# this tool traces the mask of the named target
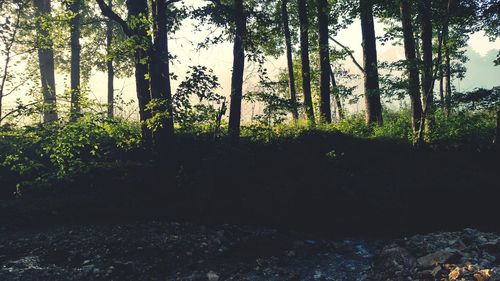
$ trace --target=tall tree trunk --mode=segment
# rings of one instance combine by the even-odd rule
[[[43,99],[43,123],[55,121],[59,118],[56,109],[56,98],[55,75],[55,69],[53,43],[49,31],[41,22],[44,21],[44,17],[50,16],[51,12],[51,4],[50,0],[34,0],[35,13],[36,17],[36,28],[38,45],[37,48],[39,64],[41,84]]]
[[[421,23],[421,35],[423,58],[422,87],[422,92],[424,111],[424,115],[423,115],[425,130],[427,133],[431,130],[434,111],[433,79],[434,79],[433,74],[432,41],[433,35],[431,17],[431,0],[421,0],[419,3],[419,8]]]
[[[309,42],[308,33],[309,23],[307,11],[307,5],[306,0],[298,0],[299,21],[300,27],[300,41],[301,53],[302,75],[302,87],[304,99],[304,103],[306,115],[308,120],[313,125],[315,122],[311,90],[311,75],[310,71],[309,48]]]
[[[81,97],[80,69],[81,57],[80,32],[81,13],[81,0],[72,0],[69,4],[69,9],[72,14],[72,17],[70,21],[70,34],[71,56],[71,71],[70,76],[71,98],[71,108],[70,110],[71,120],[74,121],[81,115],[81,107],[80,103]]]
[[[319,41],[320,74],[320,122],[331,123],[332,120],[331,115],[330,92],[330,67],[329,48],[328,17],[328,4],[327,0],[317,0],[318,25]]]
[[[500,109],[497,109],[496,118],[497,116],[496,133],[494,141],[494,145],[495,144],[497,148],[500,148]]]
[[[170,147],[174,131],[172,104],[172,98],[170,82],[167,28],[167,12],[166,1],[160,0],[153,0],[152,5],[154,22],[153,29],[153,36],[154,40],[153,49],[153,55],[151,61],[151,94],[152,98],[162,101],[161,107],[156,110],[167,113],[167,117],[163,119],[160,127],[153,133],[156,146],[166,148]]]
[[[405,54],[407,62],[408,84],[408,93],[410,97],[412,116],[412,127],[414,135],[417,133],[420,127],[420,122],[422,113],[422,109],[420,89],[420,84],[418,64],[416,53],[416,45],[413,31],[411,11],[411,0],[402,0],[400,9],[401,11],[404,42]]]
[[[245,16],[243,0],[235,0],[233,9],[234,11],[234,17],[236,29],[235,28],[233,51],[233,68],[231,83],[231,95],[229,119],[229,132],[230,138],[234,141],[238,141],[240,134],[241,112],[242,100],[243,80],[245,57],[244,47],[246,35],[246,16]]]
[[[330,72],[332,88],[334,94],[333,95],[335,100],[337,112],[337,115],[339,120],[343,120],[344,119],[344,115],[342,103],[340,96],[338,92],[338,86],[336,82],[335,76],[333,70],[333,69],[330,64]]]
[[[134,25],[131,31],[134,39],[140,47],[145,44],[147,46],[146,50],[142,48],[136,48],[134,54],[135,79],[141,125],[142,137],[146,145],[150,145],[152,140],[151,132],[144,122],[151,118],[151,111],[146,110],[146,106],[151,100],[150,85],[148,77],[149,73],[150,50],[152,47],[151,39],[148,34],[149,30],[143,25]],[[147,0],[127,0],[126,5],[127,3],[128,15],[129,19],[138,18],[142,15],[148,16],[148,5]]]
[[[111,19],[107,19],[106,24],[106,39],[107,61],[107,113],[109,118],[114,118],[114,70],[113,59],[111,56],[111,52],[113,36],[113,23]],[[108,6],[112,9],[113,0],[108,0]]]
[[[445,112],[447,117],[449,117],[451,113],[451,97],[452,93],[451,80],[451,63],[450,52],[448,44],[449,34],[449,28],[447,23],[444,28],[443,40],[444,52],[445,52],[444,57],[445,61],[444,68],[444,75],[443,79],[444,87],[444,94],[443,92],[444,100],[444,106]]]
[[[445,109],[445,105],[444,90],[444,68],[442,64],[441,64],[437,67],[439,67],[439,89],[440,105],[443,110]]]
[[[289,26],[289,17],[287,9],[288,0],[281,0],[281,11],[283,23],[283,30],[285,38],[286,50],[287,63],[288,75],[288,87],[290,98],[293,104],[292,115],[294,120],[298,120],[298,110],[295,105],[297,101],[296,95],[295,80],[293,68],[292,49],[291,38],[291,34]]]
[[[372,124],[377,123],[381,125],[383,121],[382,116],[382,109],[380,95],[379,81],[377,61],[377,56],[376,39],[374,26],[373,9],[373,4],[372,0],[360,0],[360,10],[363,42],[364,70],[364,85],[365,95],[366,117],[366,124]]]

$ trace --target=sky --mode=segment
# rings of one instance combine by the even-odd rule
[[[177,81],[172,81],[173,91],[184,77],[189,66],[200,65],[213,69],[214,74],[218,76],[221,87],[219,93],[229,96],[232,61],[232,46],[230,42],[219,44],[203,50],[197,51],[194,43],[201,42],[208,34],[208,30],[200,32],[194,32],[193,21],[187,20],[169,42],[170,51],[179,58],[171,65],[171,71],[180,77]],[[472,89],[476,87],[489,87],[499,85],[500,83],[495,77],[500,77],[500,67],[493,67],[492,63],[481,61],[483,57],[493,50],[500,49],[500,39],[491,42],[480,32],[471,36],[469,43],[469,52],[474,61],[468,65],[469,74],[464,81],[455,81],[455,85],[463,91]],[[362,62],[361,43],[361,30],[359,21],[355,21],[352,25],[338,34],[336,39],[354,51],[354,55],[358,61]],[[106,75],[102,73],[94,73],[91,78],[90,83],[91,96],[104,103],[106,99]],[[404,49],[400,46],[395,47],[389,44],[385,45],[378,44],[378,51],[379,61],[392,61],[404,58]],[[124,79],[115,79],[116,92],[121,94],[124,100],[135,100],[135,83],[132,77]],[[272,77],[287,66],[284,56],[277,59],[271,59],[265,64]],[[256,79],[250,74],[254,73],[255,65],[247,63],[245,70],[247,77],[244,89],[249,89],[256,83]],[[67,78],[57,72],[58,92],[64,92],[64,85],[68,83]],[[353,73],[360,74],[358,70],[348,58],[345,62],[345,67]],[[13,103],[19,96],[13,95],[6,98],[7,107]],[[383,25],[379,23],[375,25],[377,35],[383,35]],[[483,72],[487,71],[490,80],[480,79]],[[244,107],[244,114],[248,114],[253,108]],[[196,5],[201,0],[192,0]],[[354,83],[361,84],[361,80]]]

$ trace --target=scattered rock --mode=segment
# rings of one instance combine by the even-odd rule
[[[462,256],[458,251],[451,249],[446,249],[444,250],[438,251],[419,258],[417,260],[418,266],[422,268],[431,268],[436,266],[436,265],[448,263],[453,263],[456,261],[460,260],[461,256]]]

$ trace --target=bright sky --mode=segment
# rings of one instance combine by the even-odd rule
[[[174,62],[171,70],[179,76],[179,81],[173,81],[173,89],[182,79],[189,66],[196,65],[203,65],[213,69],[215,74],[219,77],[219,81],[221,85],[221,93],[228,95],[230,86],[232,59],[232,47],[231,43],[225,43],[214,46],[206,50],[196,51],[193,43],[201,42],[206,36],[208,32],[194,32],[192,22],[186,21],[178,32],[173,37],[169,42],[170,51],[179,58]],[[355,57],[361,62],[362,60],[361,47],[361,29],[358,21],[355,21],[352,25],[339,33],[336,39],[353,50]],[[469,44],[472,49],[482,55],[493,49],[500,49],[500,38],[494,42],[490,42],[482,33],[478,33],[471,36]],[[96,98],[102,102],[106,102],[106,76],[102,73],[95,73],[92,77],[90,83],[92,92],[91,96]],[[384,46],[378,45],[379,61],[390,61],[404,58],[404,53],[402,47],[394,47],[389,44]],[[116,79],[115,84],[116,90],[123,93],[123,98],[126,100],[135,99],[135,86],[133,78],[126,79]],[[271,74],[275,74],[286,66],[284,57],[274,60],[270,60],[267,64],[267,68]],[[64,84],[68,82],[60,75],[58,75],[58,93],[63,92]],[[359,72],[349,60],[346,60],[346,67],[355,73]],[[20,96],[13,95],[6,98],[6,104],[11,104]],[[379,23],[376,27],[377,36],[383,34],[383,26]],[[249,77],[245,85],[246,88],[250,87],[256,80]],[[247,63],[245,73],[248,75],[255,66]],[[499,71],[498,77],[500,77],[500,67],[496,67],[493,71]],[[250,109],[245,107],[244,112],[248,113]],[[199,4],[201,0],[191,0]]]

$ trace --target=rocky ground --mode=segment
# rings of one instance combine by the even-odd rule
[[[467,229],[460,232],[438,233],[385,241],[344,240],[340,241],[319,240],[299,234],[254,227],[224,226],[210,227],[188,224],[152,222],[122,225],[66,226],[35,231],[27,231],[0,229],[0,280],[207,280],[212,281],[227,280],[451,280],[500,281],[500,235]]]

